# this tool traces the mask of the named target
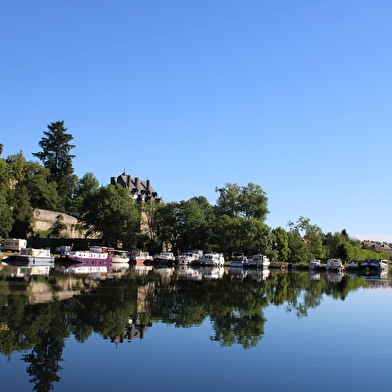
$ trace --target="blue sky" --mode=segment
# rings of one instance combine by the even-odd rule
[[[0,66],[0,141],[4,146],[3,157],[22,151],[28,160],[35,160],[31,153],[40,151],[39,143],[48,124],[62,119],[73,136],[75,173],[80,177],[91,171],[104,186],[125,170],[131,176],[151,180],[151,184],[166,202],[187,200],[195,196],[205,196],[214,205],[218,195],[214,189],[231,182],[244,186],[251,182],[260,185],[267,195],[270,212],[266,224],[287,229],[287,222],[304,216],[327,232],[346,230],[350,235],[392,240],[390,199],[391,189],[389,156],[392,143],[391,123],[392,117],[392,39],[392,2],[385,0],[239,0],[47,1],[1,1],[0,8],[1,57]]]

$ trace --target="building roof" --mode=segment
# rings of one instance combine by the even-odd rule
[[[124,187],[130,190],[134,199],[138,201],[147,201],[151,199],[158,201],[162,200],[161,199],[156,191],[152,187],[149,179],[145,180],[142,180],[137,177],[133,178],[124,171],[123,173],[116,178],[114,177],[111,178],[111,184],[119,184]]]

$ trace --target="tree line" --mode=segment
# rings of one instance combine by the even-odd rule
[[[340,258],[344,261],[389,258],[389,254],[377,252],[348,235],[347,231],[323,233],[322,229],[301,215],[296,222],[289,221],[286,229],[281,227],[271,228],[264,222],[269,212],[267,195],[259,185],[252,183],[241,186],[235,183],[227,183],[215,189],[218,196],[214,206],[203,195],[176,202],[158,203],[152,200],[138,204],[127,189],[118,184],[100,185],[93,173],[88,172],[81,179],[74,173],[73,162],[75,156],[71,152],[75,145],[71,143],[73,138],[61,120],[49,124],[38,144],[41,150],[32,154],[39,161],[27,161],[22,151],[2,159],[3,144],[0,145],[0,237],[28,238],[33,233],[33,210],[39,208],[59,212],[56,222],[48,232],[39,234],[60,238],[66,235],[61,213],[68,214],[78,219],[85,236],[99,236],[105,245],[131,250],[144,248],[153,254],[170,247],[174,252],[182,252],[192,248],[222,252],[229,256],[234,251],[242,251],[248,255],[260,253],[268,255],[272,261],[299,263],[313,259]]]

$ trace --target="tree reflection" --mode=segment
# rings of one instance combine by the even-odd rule
[[[37,391],[44,392],[53,389],[53,383],[61,380],[57,373],[63,368],[58,364],[62,359],[63,341],[61,341],[52,333],[46,333],[39,336],[41,342],[34,347],[31,353],[23,356],[23,361],[30,363],[27,369],[28,374],[32,377],[30,381],[35,384],[33,389]]]
[[[91,334],[96,333],[115,342],[121,341],[130,328],[130,320],[136,320],[139,326],[151,326],[154,321],[185,328],[200,325],[206,320],[210,320],[213,335],[210,339],[219,342],[222,347],[239,345],[246,349],[256,346],[263,337],[266,321],[264,310],[270,306],[284,306],[288,312],[293,312],[298,318],[308,316],[309,310],[320,306],[324,295],[343,300],[350,292],[369,283],[362,277],[342,277],[337,281],[328,280],[325,275],[312,279],[307,272],[296,272],[272,271],[265,280],[256,280],[245,273],[239,278],[228,271],[219,279],[190,280],[178,275],[164,276],[153,270],[144,275],[127,274],[118,279],[108,279],[87,285],[87,281],[80,277],[80,282],[72,281],[79,288],[85,286],[86,290],[79,290],[77,295],[62,301],[55,300],[60,287],[65,286],[58,281],[64,277],[55,277],[46,282],[53,292],[53,301],[30,306],[31,286],[4,280],[0,281],[0,352],[10,360],[13,352],[29,352],[22,357],[28,364],[27,370],[36,391],[49,391],[60,378],[62,355],[65,340],[72,334],[80,342],[86,341]]]

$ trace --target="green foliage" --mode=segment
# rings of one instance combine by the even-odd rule
[[[85,201],[89,208],[84,216],[85,228],[92,234],[101,234],[103,241],[116,247],[120,241],[126,249],[133,248],[137,244],[140,233],[140,216],[138,208],[131,196],[130,192],[118,184],[99,188],[96,192],[93,192],[86,197]]]
[[[296,223],[289,221],[288,225],[292,234],[301,237],[303,241],[306,245],[306,254],[305,259],[301,255],[301,259],[306,260],[317,259],[321,259],[325,258],[326,252],[323,246],[324,235],[321,229],[316,225],[310,224],[310,219],[300,216]],[[295,253],[298,254],[298,249],[297,247]]]
[[[279,227],[273,230],[274,237],[275,236],[274,249],[276,252],[276,256],[275,254],[273,258],[270,258],[274,261],[287,262],[289,261],[290,254],[289,241],[289,235],[283,228]]]
[[[248,254],[264,253],[268,253],[272,251],[272,237],[270,234],[270,230],[264,223],[267,213],[268,215],[267,202],[268,200],[265,193],[260,186],[250,183],[246,186],[242,187],[236,184],[227,183],[224,187],[215,189],[219,195],[215,209],[215,220],[212,224],[213,228],[213,242],[226,252],[232,252],[240,249]]]
[[[12,210],[8,198],[8,194],[10,187],[10,183],[12,176],[10,168],[8,164],[2,159],[0,159],[0,236],[7,238],[12,228],[14,221],[12,214]]]
[[[289,261],[292,263],[296,264],[306,262],[308,262],[308,248],[302,237],[297,233],[295,232],[289,232],[288,235],[288,243],[290,251],[290,256]]]
[[[176,223],[177,217],[178,203],[172,202],[164,204],[160,204],[156,210],[153,225],[153,230],[155,233],[161,247],[167,248],[171,245],[173,249],[177,249],[178,245],[178,232],[176,229],[177,225]]]
[[[268,200],[266,195],[260,186],[249,182],[247,186],[240,186],[236,184],[226,183],[224,187],[214,189],[219,193],[216,206],[220,215],[227,215],[233,218],[237,217],[246,218],[256,218],[264,221],[269,212],[267,206]]]
[[[31,207],[27,189],[24,185],[18,183],[14,190],[10,190],[9,200],[13,208],[13,213],[14,223],[10,235],[16,238],[26,238],[32,232],[33,222],[33,213]]]
[[[57,183],[53,181],[49,182],[47,180],[49,175],[49,171],[37,162],[28,161],[26,166],[24,182],[29,192],[30,203],[32,208],[38,208],[56,211],[60,209],[61,201],[57,188]]]
[[[59,197],[57,191],[57,184],[54,182],[48,182],[49,170],[40,165],[39,163],[30,161],[28,163],[21,152],[17,154],[8,156],[6,161],[12,174],[12,177],[15,185],[11,189],[14,199],[19,199],[19,189],[24,186],[27,189],[29,201],[32,208],[41,208],[55,211],[59,203]]]
[[[42,152],[33,153],[34,156],[38,158],[49,171],[48,182],[56,182],[58,193],[62,198],[61,208],[65,210],[68,206],[68,202],[71,198],[72,194],[77,178],[73,173],[74,171],[72,161],[75,156],[69,153],[76,146],[69,143],[74,139],[72,135],[67,133],[67,128],[64,127],[64,121],[58,121],[47,124],[47,131],[44,131],[45,138],[44,136],[38,144],[42,148]]]
[[[92,172],[87,172],[82,178],[77,180],[73,191],[72,202],[68,204],[72,206],[69,212],[71,215],[76,217],[83,222],[85,213],[89,210],[89,198],[93,196],[97,192],[99,188],[99,182],[96,178]]]
[[[51,235],[53,235],[55,237],[60,237],[63,231],[64,231],[67,229],[67,225],[64,223],[64,219],[63,215],[59,214],[56,218],[55,222],[51,228]]]

